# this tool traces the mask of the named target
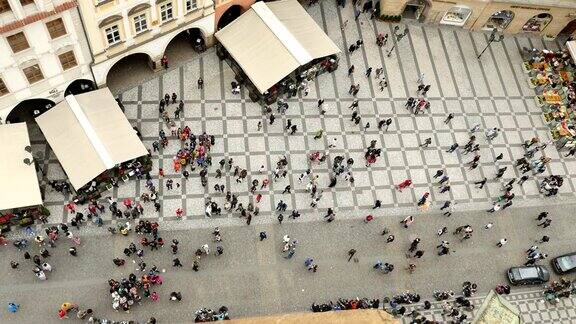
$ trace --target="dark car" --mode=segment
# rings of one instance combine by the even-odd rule
[[[548,281],[550,277],[549,272],[544,266],[537,265],[533,266],[528,266],[514,267],[510,268],[507,272],[508,278],[512,285],[525,285],[540,284],[544,283]]]
[[[576,271],[576,252],[575,252],[567,254],[563,255],[562,255],[555,258],[551,261],[554,271],[559,274],[563,274],[572,272]]]

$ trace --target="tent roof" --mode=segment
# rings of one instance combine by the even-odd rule
[[[112,168],[116,165],[148,154],[147,150],[138,137],[118,105],[108,88],[104,88],[74,96],[68,96],[60,103],[42,115],[36,118],[37,122],[61,164],[74,188],[79,189],[103,172]]]
[[[42,205],[42,200],[36,171],[34,165],[28,165],[23,162],[26,157],[32,160],[32,156],[29,152],[25,151],[25,147],[30,145],[30,142],[26,123],[15,123],[13,124],[4,124],[0,125],[0,166],[0,178],[2,182],[0,186],[0,210],[4,210],[37,205]]]
[[[576,62],[576,41],[570,41],[566,42],[566,45],[573,60]]]
[[[315,59],[338,53],[340,50],[296,0],[282,0],[273,2],[257,2],[246,12],[230,24],[215,34],[217,38],[262,94],[297,68]]]

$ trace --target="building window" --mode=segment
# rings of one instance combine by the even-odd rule
[[[138,34],[147,30],[148,29],[146,17],[146,14],[140,14],[142,15],[135,16],[134,19],[134,25],[136,33]]]
[[[67,32],[62,19],[58,17],[58,19],[53,20],[46,23],[49,33],[52,39],[55,39],[61,36],[66,35]]]
[[[77,63],[73,50],[66,52],[59,55],[58,56],[59,59],[63,70],[67,70],[73,67],[77,66]]]
[[[197,0],[186,0],[186,11],[188,12],[197,9]]]
[[[9,91],[4,82],[3,79],[0,79],[0,96],[3,96],[9,93]]]
[[[111,45],[112,45],[119,42],[120,40],[120,35],[119,30],[117,25],[115,25],[105,29],[105,32],[108,44]]]
[[[171,2],[161,5],[160,10],[162,23],[163,22],[173,19],[173,7]]]
[[[0,13],[2,13],[6,12],[11,11],[10,4],[9,6],[8,0],[0,0]]]
[[[23,69],[23,71],[29,83],[30,84],[31,84],[35,83],[44,79],[44,77],[40,68],[38,64],[35,64],[31,66]]]
[[[24,6],[30,4],[34,4],[34,0],[20,0],[21,5]]]
[[[7,37],[7,40],[11,48],[14,53],[17,53],[24,50],[29,48],[29,45],[25,36],[23,32],[18,33]]]

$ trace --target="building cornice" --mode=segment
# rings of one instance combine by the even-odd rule
[[[10,23],[4,25],[0,25],[0,34],[8,33],[19,29],[25,27],[25,26],[58,14],[76,7],[77,5],[76,1],[72,0],[61,4],[57,6],[55,6],[53,10],[47,11],[43,11],[37,12],[22,19],[14,21]]]

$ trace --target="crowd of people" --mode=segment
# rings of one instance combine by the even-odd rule
[[[130,259],[137,266],[136,270],[118,280],[112,278],[108,280],[112,309],[127,312],[148,300],[155,303],[164,298],[177,304],[187,295],[177,290],[166,294],[160,291],[164,278],[158,266],[146,264],[147,256],[169,244],[173,268],[185,266],[178,256],[179,240],[165,241],[160,235],[158,222],[140,219],[148,204],[152,204],[156,212],[162,212],[162,196],[159,192],[157,179],[163,179],[168,192],[182,185],[180,180],[189,179],[197,171],[202,187],[214,188],[215,193],[206,199],[204,213],[207,218],[219,215],[224,211],[244,219],[247,225],[260,213],[260,203],[271,182],[281,184],[289,175],[289,156],[279,156],[272,171],[262,165],[256,173],[235,162],[232,157],[221,158],[217,165],[211,152],[218,136],[203,132],[196,136],[189,126],[178,127],[186,105],[175,93],[167,94],[158,103],[159,115],[164,123],[152,145],[152,154],[165,151],[172,143],[178,143],[179,148],[172,158],[170,172],[159,167],[158,174],[145,174],[146,191],[138,197],[117,201],[108,196],[105,202],[90,200],[84,211],[72,202],[65,204],[70,216],[69,222],[46,227],[45,234],[37,234],[31,229],[26,231],[28,238],[14,240],[14,246],[23,251],[23,258],[34,274],[41,281],[49,279],[53,266],[49,263],[50,251],[62,243],[69,246],[68,251],[71,257],[77,257],[81,251],[81,239],[72,229],[80,230],[81,226],[91,221],[98,226],[104,226],[103,216],[108,210],[119,223],[108,228],[112,235],[137,236],[137,240],[128,244],[122,251],[125,256],[112,258],[113,265],[124,268]],[[542,153],[549,143],[542,143],[537,136],[521,144],[526,152],[513,163],[521,172],[522,176],[503,181],[508,167],[498,165],[504,158],[502,153],[494,158],[495,171],[490,180],[502,183],[502,192],[486,212],[493,213],[510,207],[515,198],[514,185],[522,186],[531,176],[539,181],[539,187],[544,196],[555,196],[563,183],[563,178],[556,175],[536,177],[545,172],[551,159]],[[330,152],[339,148],[339,141],[319,128],[312,138],[317,141],[324,139],[328,142],[326,151],[318,150],[307,154],[307,169],[298,176],[298,183],[310,196],[310,207],[316,208],[325,192],[336,186],[339,179],[354,185],[353,168],[357,168],[354,159],[343,154]],[[434,307],[430,301],[421,302],[421,295],[407,291],[389,298],[379,299],[340,299],[310,306],[313,312],[355,309],[383,309],[396,316],[411,317],[411,323],[435,323],[421,313]],[[432,296],[440,305],[446,318],[455,323],[465,323],[474,307],[470,299],[479,289],[474,282],[464,282],[460,297],[449,291],[435,291]],[[471,173],[480,166],[481,136],[489,143],[497,138],[502,130],[496,127],[488,127],[482,131],[480,124],[470,128],[468,141],[446,145],[446,152],[458,154],[460,158],[469,157],[465,164]],[[405,108],[415,115],[427,114],[434,108],[426,97],[432,86],[426,82],[424,73],[419,73],[415,93],[406,100]],[[193,271],[199,272],[202,259],[224,255],[221,229],[217,227],[212,231],[213,242],[201,245],[193,253],[190,264]],[[454,202],[446,198],[451,189],[449,170],[437,170],[431,181],[441,197],[440,211],[447,217],[452,216]],[[108,319],[97,318],[91,308],[80,309],[75,303],[63,303],[57,315],[63,319],[75,313],[76,317],[98,323],[112,323]],[[407,273],[414,273],[425,252],[420,238],[416,234],[405,253],[408,260]],[[573,295],[576,291],[568,281],[562,280],[546,287],[544,295],[551,302]],[[228,308],[223,306],[216,310],[202,308],[194,313],[196,323],[229,319]],[[364,150],[365,167],[369,168],[376,163],[385,150],[385,144],[372,139]],[[281,225],[286,211],[289,219],[298,219],[301,215],[299,211],[280,199],[273,212]],[[281,243],[280,255],[287,260],[293,259],[300,242],[285,234]],[[369,122],[364,123],[360,114],[361,100],[355,98],[350,105],[350,122],[365,130],[371,127]],[[443,235],[449,232],[446,226],[436,230],[440,241],[433,253],[443,257],[453,252],[449,241]],[[383,67],[367,67],[363,76],[369,79],[374,75],[382,92],[389,82]],[[455,240],[462,242],[473,239],[474,228],[468,224],[462,224],[451,231]],[[226,188],[224,177],[232,177],[238,185],[246,182],[252,196],[242,202],[243,192],[233,193],[231,188]],[[533,265],[547,257],[538,246],[534,245],[525,251],[526,265]],[[396,269],[391,261],[375,260],[372,271],[388,275]],[[425,191],[413,205],[421,211],[427,211],[431,205],[430,191]],[[304,268],[312,274],[323,270],[313,257],[302,257]],[[50,181],[49,185],[54,191],[70,194],[70,187],[66,181]],[[263,121],[273,125],[278,118],[271,106],[263,109]],[[538,227],[547,228],[553,221],[545,211],[537,216]],[[299,90],[303,96],[309,95],[309,84],[303,80],[289,95],[294,97]],[[277,102],[276,113],[283,117],[290,108],[289,102],[282,99]],[[288,119],[283,127],[289,136],[296,135],[299,126]],[[399,193],[413,187],[413,180],[409,178],[394,185]],[[349,55],[355,55],[365,44],[360,38],[349,45]],[[317,168],[329,168],[329,184],[320,183]],[[394,120],[387,117],[378,121],[377,128],[387,132]],[[324,218],[329,224],[337,218],[333,207],[328,207]],[[423,151],[434,145],[432,137],[421,139],[419,146]],[[415,222],[414,214],[402,219],[400,226],[407,229]],[[387,46],[388,34],[377,34],[376,46]],[[387,245],[396,239],[388,228],[381,231]],[[348,93],[357,97],[361,84],[352,81]],[[495,288],[498,293],[510,294],[510,285],[500,284]],[[186,213],[182,206],[173,210],[177,218],[184,218]],[[323,99],[319,99],[317,105],[320,115],[326,114]],[[474,183],[481,190],[489,180],[486,176]],[[8,306],[10,312],[18,312],[20,305],[12,301]],[[508,242],[508,238],[501,238],[495,245],[502,249]],[[451,112],[443,121],[448,126],[456,116]],[[281,194],[291,194],[294,189],[289,182]],[[18,260],[11,260],[10,265],[15,271],[21,266]],[[233,94],[241,92],[240,84],[232,83]],[[355,258],[357,251],[350,248],[348,262]],[[354,76],[355,68],[352,64],[348,69],[348,77]],[[374,220],[372,213],[363,218],[366,224]],[[372,209],[382,208],[382,201],[376,200]],[[265,231],[259,233],[260,242],[268,237]],[[538,244],[547,243],[550,237],[544,235]],[[200,77],[197,89],[203,89],[204,81]],[[38,253],[29,253],[30,244],[34,246]],[[217,197],[225,198],[222,207],[218,204]],[[487,223],[483,229],[489,230],[493,223]],[[156,318],[150,318],[147,323],[156,323]],[[264,126],[259,122],[257,128],[259,132]],[[354,1],[357,8],[361,1]]]

